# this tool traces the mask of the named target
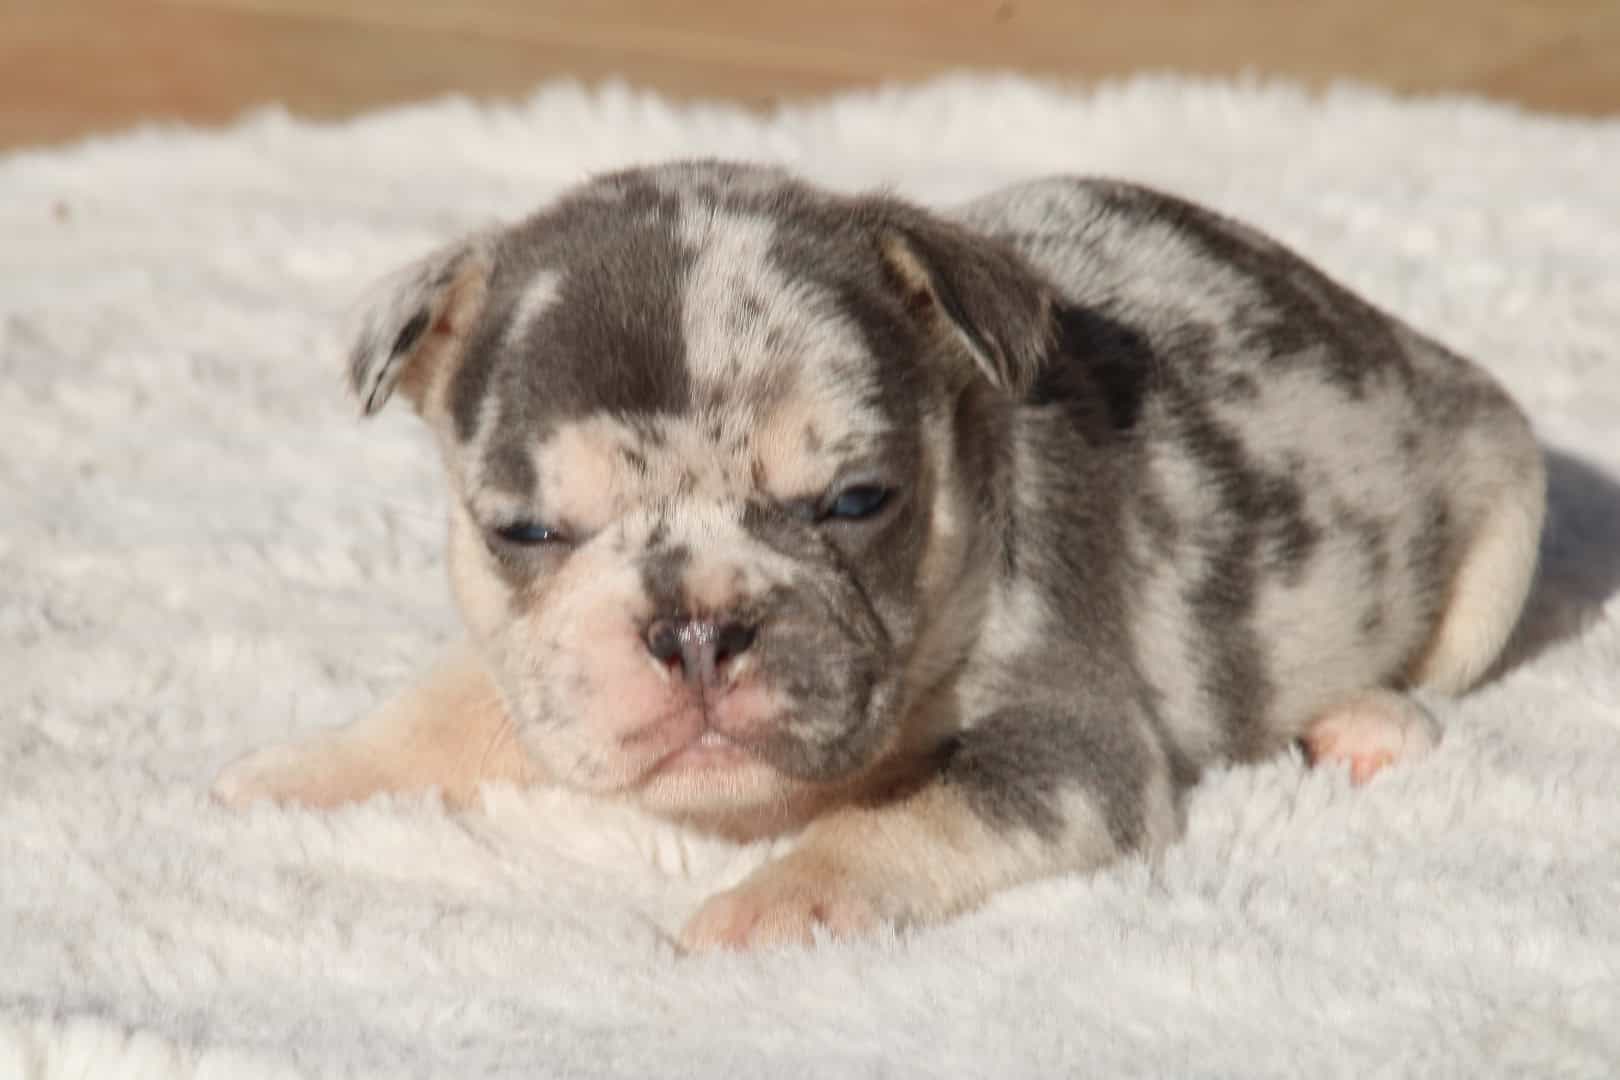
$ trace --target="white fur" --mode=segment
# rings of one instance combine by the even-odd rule
[[[562,277],[558,272],[540,272],[525,285],[516,302],[503,336],[504,348],[511,349],[518,347],[528,335],[534,323],[560,296]]]
[[[561,87],[499,109],[448,102],[316,129],[267,112],[224,134],[149,132],[0,161],[0,827],[0,1077],[377,1075],[1065,1075],[1608,1075],[1620,1056],[1620,866],[1620,605],[1612,598],[1620,539],[1620,361],[1620,125],[1551,121],[1478,105],[1148,79],[1080,97],[1015,82],[950,82],[758,116]],[[1278,233],[1373,298],[1488,364],[1527,406],[1545,438],[1593,466],[1554,482],[1554,534],[1533,614],[1570,635],[1472,696],[1437,706],[1447,737],[1422,764],[1391,769],[1365,790],[1289,759],[1212,774],[1190,800],[1187,834],[1153,868],[1137,862],[1001,894],[981,913],[901,943],[885,939],[808,954],[677,959],[667,936],[700,900],[765,857],[554,792],[495,792],[483,813],[455,818],[429,800],[400,800],[331,813],[218,810],[203,795],[217,766],[252,747],[350,720],[411,680],[457,627],[443,586],[443,498],[426,432],[401,408],[358,427],[339,384],[337,308],[374,275],[495,214],[514,220],[589,170],[702,152],[783,159],[823,180],[952,201],[1022,177],[1069,169],[1129,175],[1209,201]]]
[[[836,427],[820,409],[805,417],[819,419],[822,438],[830,442],[845,434],[874,435],[887,424],[881,414],[860,404],[872,376],[864,360],[868,353],[855,325],[841,312],[836,296],[768,269],[775,224],[767,218],[690,207],[682,214],[681,238],[699,252],[683,295],[682,334],[698,397],[734,399],[739,384],[797,373],[782,388],[799,388],[794,398],[811,403],[837,401]],[[745,295],[763,301],[763,313],[756,319],[743,321],[744,332],[738,334],[737,310]],[[773,345],[769,332],[775,331],[781,341]]]

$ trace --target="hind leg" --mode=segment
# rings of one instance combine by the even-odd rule
[[[1430,713],[1413,699],[1394,690],[1376,689],[1364,692],[1318,715],[1307,729],[1303,741],[1311,764],[1318,765],[1325,761],[1348,764],[1352,783],[1363,784],[1388,765],[1420,756],[1437,744],[1440,728]]]
[[[1502,651],[1521,613],[1534,576],[1545,507],[1545,474],[1540,452],[1526,429],[1516,441],[1504,433],[1492,462],[1494,499],[1481,514],[1450,580],[1445,605],[1432,635],[1407,671],[1407,684],[1449,696],[1463,692],[1479,680]],[[1412,697],[1392,689],[1370,689],[1318,714],[1307,727],[1302,741],[1313,764],[1324,761],[1347,762],[1353,782],[1364,783],[1385,766],[1423,754],[1438,742],[1439,726],[1431,714]]]
[[[1502,490],[1471,539],[1450,586],[1445,607],[1433,636],[1409,671],[1409,683],[1448,695],[1459,694],[1480,680],[1503,649],[1526,601],[1534,576],[1545,507],[1545,476],[1540,454],[1532,445],[1530,463],[1521,463],[1520,476]]]

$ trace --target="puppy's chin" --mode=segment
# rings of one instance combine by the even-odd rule
[[[541,734],[532,727],[519,729],[519,740],[536,769],[548,782],[608,801],[628,803],[656,816],[736,839],[749,840],[791,831],[826,806],[845,785],[837,781],[826,783],[789,776],[746,747],[711,731],[708,735],[681,724],[662,723],[621,740],[592,740],[588,750],[579,743],[559,743],[552,732]]]
[[[855,776],[816,781],[790,775],[770,763],[767,756],[711,731],[694,739],[670,745],[635,762],[623,761],[625,770],[614,790],[597,793],[624,799],[657,816],[744,841],[792,831],[847,793]]]
[[[898,729],[885,725],[883,734],[849,770],[814,778],[794,775],[770,763],[770,753],[759,754],[721,738],[703,738],[660,760],[622,793],[640,808],[667,819],[740,840],[752,840],[796,831],[816,816],[842,804],[890,795],[908,788],[918,771],[928,766],[931,755],[917,747],[905,745]]]
[[[833,794],[833,786],[816,784],[788,777],[761,760],[734,747],[716,748],[695,747],[656,767],[628,795],[641,808],[659,816],[740,840],[750,840],[794,830],[825,806]]]

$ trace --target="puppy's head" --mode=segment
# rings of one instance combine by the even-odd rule
[[[859,781],[905,743],[917,695],[946,675],[971,640],[981,540],[994,507],[1001,414],[1029,384],[1047,347],[1051,317],[1046,287],[1010,251],[891,199],[824,194],[766,169],[687,163],[608,176],[577,189],[521,225],[454,244],[401,273],[369,315],[351,357],[352,385],[369,413],[400,388],[437,433],[452,488],[451,560],[459,605],[504,694],[525,747],[555,780],[588,791],[625,793],[658,812],[721,822],[788,809]]]

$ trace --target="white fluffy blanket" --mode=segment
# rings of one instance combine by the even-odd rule
[[[559,85],[513,107],[450,101],[316,127],[267,111],[222,134],[155,129],[0,161],[0,1076],[873,1076],[1477,1074],[1614,1075],[1620,1068],[1620,122],[1572,123],[1465,101],[1396,102],[1376,93],[1146,79],[1078,95],[1015,81],[956,80],[755,116]],[[1527,406],[1551,452],[1552,514],[1543,579],[1505,674],[1443,712],[1447,735],[1435,756],[1361,788],[1291,758],[1211,775],[1191,799],[1188,835],[1158,863],[1031,885],[946,928],[810,952],[680,959],[667,938],[692,903],[763,857],[546,793],[495,792],[482,813],[454,816],[424,796],[330,813],[219,810],[204,795],[216,766],[252,746],[349,720],[407,680],[455,631],[440,559],[442,496],[428,442],[404,407],[362,426],[341,394],[335,316],[370,279],[450,233],[523,213],[566,184],[605,167],[698,153],[779,161],[834,185],[885,185],[940,201],[1056,169],[1117,174],[1189,194],[1267,227],[1353,286],[1493,368]]]

